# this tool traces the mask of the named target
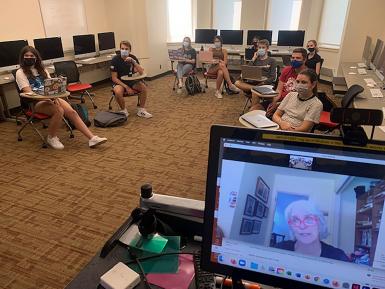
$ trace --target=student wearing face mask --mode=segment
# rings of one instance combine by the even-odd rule
[[[319,54],[318,53],[319,50],[318,47],[316,40],[309,40],[307,44],[307,48],[308,52],[309,52],[307,56],[307,60],[305,64],[307,68],[312,69],[316,71],[317,75],[320,75],[321,63],[321,58]]]
[[[295,91],[288,93],[277,109],[273,116],[273,121],[277,123],[282,130],[305,132],[310,132],[315,124],[318,124],[323,107],[322,103],[317,97],[317,83],[318,75],[311,69],[307,69],[300,72],[296,78]]]
[[[148,91],[147,87],[143,81],[144,80],[134,80],[126,81],[121,79],[122,76],[131,76],[135,73],[144,74],[144,69],[140,66],[138,58],[134,55],[130,53],[132,47],[130,42],[126,41],[120,41],[120,55],[116,55],[111,61],[111,72],[112,80],[114,84],[114,88],[113,88],[117,103],[120,107],[120,112],[128,116],[129,114],[125,106],[124,95],[128,94],[133,94],[134,90],[139,92],[139,108],[138,106],[137,116],[145,118],[151,118],[152,116],[145,108]]]
[[[258,82],[246,80],[240,80],[236,81],[235,85],[240,89],[246,93],[251,93],[251,88],[257,85],[269,85],[273,83],[275,79],[276,75],[276,69],[277,65],[275,59],[268,56],[269,44],[269,40],[263,39],[258,41],[258,50],[254,53],[254,57],[252,58],[251,65],[256,66],[262,67],[262,75],[268,79],[263,82]]]
[[[191,40],[188,36],[183,39],[183,46],[181,49],[183,52],[183,58],[186,60],[180,61],[178,63],[177,68],[178,88],[177,93],[181,93],[181,90],[183,86],[183,75],[185,75],[192,71],[194,69],[196,61],[196,51],[191,45]]]
[[[68,118],[77,129],[89,139],[88,143],[90,148],[93,148],[107,141],[107,139],[96,136],[91,132],[81,119],[77,112],[72,109],[71,105],[64,100],[59,98],[52,100],[35,101],[34,106],[34,111],[37,113],[41,113],[50,116],[48,131],[47,142],[53,149],[64,149],[64,145],[60,141],[57,135],[57,132],[63,122],[63,117]],[[21,50],[19,58],[20,68],[16,73],[16,82],[19,88],[23,93],[27,93],[41,89],[44,85],[44,79],[50,78],[50,75],[42,63],[41,57],[38,51],[32,46],[26,46]],[[29,103],[21,98],[21,106],[28,109]]]
[[[211,65],[208,71],[209,74],[217,74],[216,85],[216,89],[215,96],[219,99],[223,98],[221,91],[220,92],[223,80],[225,80],[227,83],[230,90],[236,93],[240,91],[231,81],[229,72],[227,68],[228,58],[228,54],[226,49],[222,48],[223,42],[221,36],[214,36],[214,48],[211,48],[208,50],[213,52],[213,58],[220,61],[216,64]]]

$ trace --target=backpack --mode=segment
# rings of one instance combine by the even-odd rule
[[[231,90],[230,89],[228,86],[227,82],[225,80],[224,82],[224,86],[227,94],[229,95],[238,94],[238,93]],[[230,74],[230,79],[233,84],[235,83],[235,78],[231,75]]]
[[[96,127],[100,127],[104,128],[109,127],[114,127],[122,125],[127,121],[127,117],[124,114],[120,113],[105,111],[99,111],[101,112],[97,112],[94,118],[94,124]]]
[[[186,89],[189,95],[195,95],[195,94],[204,92],[204,88],[203,90],[200,82],[196,75],[190,75],[186,78],[185,85]]]
[[[88,111],[87,107],[83,104],[75,104],[71,103],[71,107],[77,112],[79,116],[87,127],[91,126],[91,122],[89,119],[88,115]],[[68,122],[72,129],[75,129],[75,126],[67,119]]]

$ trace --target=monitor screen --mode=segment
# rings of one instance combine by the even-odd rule
[[[372,40],[370,36],[367,36],[366,39],[363,52],[362,59],[366,61],[369,61],[370,57],[371,48]]]
[[[243,45],[243,30],[220,30],[220,36],[221,36],[223,40],[223,44],[234,45]]]
[[[77,35],[73,36],[74,51],[75,55],[80,55],[84,54],[95,53],[96,52],[95,41],[95,37],[92,33],[87,35]]]
[[[295,31],[290,31],[280,30],[278,33],[278,41],[277,45],[280,46],[288,46],[299,47],[303,47],[304,41],[305,31],[301,30]]]
[[[376,45],[374,50],[373,53],[371,60],[371,61],[374,65],[376,59],[380,57],[380,54],[382,50],[383,44],[384,44],[382,40],[381,39],[377,39]]]
[[[375,150],[343,147],[342,141],[336,138],[275,132],[214,126],[211,131],[202,253],[203,269],[226,275],[237,274],[243,279],[283,288],[385,288],[385,212],[384,208],[385,190],[385,156],[382,152],[385,148],[385,144],[378,144]]]
[[[115,41],[114,32],[106,32],[104,33],[98,33],[98,39],[99,47],[99,51],[110,50],[115,50]]]
[[[379,71],[384,72],[382,71],[384,64],[385,66],[385,47],[384,47],[381,54],[377,59],[378,60],[375,60],[374,64],[376,67],[376,69],[381,70]]]
[[[256,37],[259,39],[267,39],[271,45],[272,41],[272,30],[248,30],[247,39],[247,45],[251,45],[252,43],[253,38]]]
[[[10,67],[10,69],[16,69],[16,65],[20,64],[19,63],[19,56],[20,52],[23,47],[28,45],[28,41],[26,40],[17,40],[13,41],[8,41],[0,42],[0,67]],[[15,66],[14,68],[11,66]]]
[[[215,29],[195,29],[195,43],[208,44],[209,44],[213,43],[214,39],[214,37],[218,35],[218,31]]]
[[[64,54],[62,44],[61,37],[50,37],[52,38],[48,38],[34,39],[34,45],[35,47],[39,52],[43,60],[48,60],[60,58],[64,57]]]

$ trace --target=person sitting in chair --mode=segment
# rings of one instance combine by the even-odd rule
[[[269,44],[269,40],[263,39],[258,41],[258,50],[255,52],[250,65],[262,67],[262,76],[267,78],[264,82],[259,82],[244,80],[240,80],[236,81],[235,85],[247,94],[251,93],[251,88],[257,85],[262,85],[264,84],[269,85],[273,84],[276,77],[276,71],[277,65],[275,59],[268,56]]]
[[[300,72],[296,78],[295,91],[287,94],[287,95],[280,104],[273,116],[273,121],[277,123],[282,130],[305,132],[310,132],[315,124],[319,123],[320,116],[323,109],[323,106],[321,102],[317,97],[317,81],[318,77],[314,70],[310,69],[305,70]]]
[[[191,45],[191,40],[188,36],[183,39],[183,46],[184,47],[180,48],[183,52],[183,56],[184,60],[182,61],[178,61],[177,69],[177,73],[178,85],[177,93],[180,94],[183,86],[183,82],[182,80],[184,75],[186,75],[191,72],[194,68],[196,63],[196,51]]]
[[[60,141],[57,135],[57,132],[63,121],[63,116],[69,119],[74,126],[89,139],[89,147],[93,148],[107,141],[107,138],[102,138],[94,135],[84,123],[76,111],[71,106],[68,102],[60,98],[56,98],[55,100],[45,100],[34,102],[34,112],[44,114],[50,116],[50,120],[48,130],[47,142],[53,149],[64,149],[64,145]],[[16,73],[16,82],[20,91],[23,93],[30,93],[39,89],[44,85],[44,79],[50,78],[50,75],[42,63],[42,59],[39,52],[33,46],[25,46],[20,53],[19,59],[20,67]]]
[[[131,43],[125,40],[120,42],[120,55],[115,55],[111,61],[111,74],[114,85],[113,89],[117,102],[120,107],[120,112],[128,116],[129,114],[125,106],[124,96],[125,94],[130,95],[139,92],[139,105],[137,113],[137,116],[145,118],[151,118],[152,114],[148,113],[145,108],[146,99],[147,99],[148,90],[143,80],[121,80],[122,76],[131,76],[135,73],[144,74],[144,69],[140,66],[138,58],[134,55],[130,53],[132,48]]]

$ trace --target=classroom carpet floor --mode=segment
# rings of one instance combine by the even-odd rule
[[[7,122],[0,123],[0,288],[15,289],[37,288],[41,289],[64,288],[89,261],[138,204],[140,187],[143,183],[151,182],[156,193],[204,200],[210,125],[216,124],[239,125],[238,118],[245,100],[243,95],[224,95],[223,99],[214,98],[214,88],[209,88],[206,92],[195,96],[179,95],[172,91],[172,75],[147,82],[150,91],[147,108],[154,116],[151,120],[136,117],[136,98],[125,98],[130,114],[128,121],[124,126],[104,129],[91,127],[93,133],[109,138],[107,143],[95,149],[89,149],[87,139],[76,130],[74,139],[70,139],[67,132],[62,128],[59,135],[66,149],[60,151],[42,148],[38,137],[29,127],[25,131],[23,141],[18,143],[16,133],[18,128],[15,123]],[[95,98],[100,110],[107,110],[111,87],[108,82],[94,87]],[[330,95],[332,90],[326,85],[320,85]],[[92,118],[95,112],[86,100]]]

